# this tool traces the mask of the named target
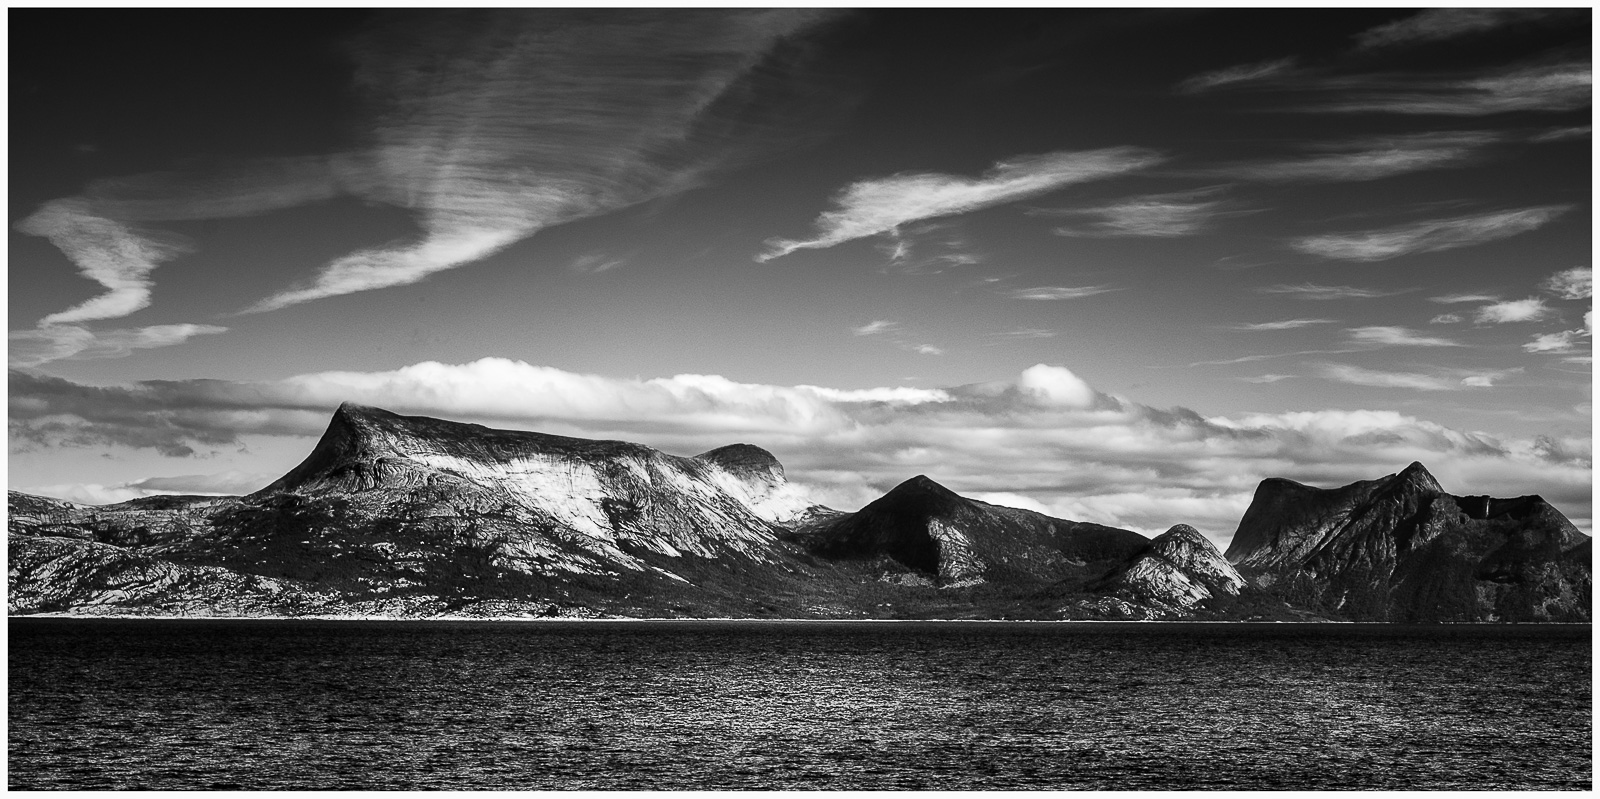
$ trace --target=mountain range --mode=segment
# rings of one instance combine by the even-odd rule
[[[346,403],[306,459],[270,486],[242,497],[155,496],[107,506],[85,506],[14,492],[8,494],[8,610],[12,614],[300,617],[627,617],[1331,620],[1407,622],[1590,621],[1591,541],[1539,496],[1505,499],[1447,494],[1420,463],[1383,478],[1324,490],[1273,477],[1262,481],[1224,556],[1195,528],[1180,523],[1152,540],[1136,532],[989,504],[960,496],[924,475],[914,476],[852,514],[810,504],[769,451],[738,443],[686,458],[628,442],[586,440],[403,415]]]

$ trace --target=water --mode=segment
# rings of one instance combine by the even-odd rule
[[[1589,627],[1389,627],[1334,625],[724,622],[476,623],[11,619],[9,627],[9,788],[725,789],[1589,789],[1593,781]]]

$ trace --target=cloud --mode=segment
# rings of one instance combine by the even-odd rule
[[[825,248],[856,239],[893,232],[901,226],[922,220],[967,213],[1045,194],[1073,184],[1108,178],[1143,169],[1159,162],[1162,158],[1150,150],[1132,147],[1117,147],[1086,151],[1063,151],[1019,157],[1000,162],[978,179],[935,173],[906,173],[885,178],[856,181],[833,198],[836,210],[825,212],[816,220],[818,235],[810,240],[770,239],[757,260],[764,262],[806,248]]]
[[[944,350],[936,346],[925,344],[919,344],[910,348],[919,354],[939,356],[945,354]]]
[[[1256,323],[1249,323],[1233,326],[1229,329],[1244,331],[1270,331],[1296,329],[1315,325],[1336,323],[1336,320],[1324,319],[1291,319],[1270,322]]]
[[[1200,171],[1199,175],[1267,182],[1331,182],[1372,180],[1430,169],[1467,165],[1480,159],[1483,148],[1499,139],[1495,133],[1480,131],[1462,131],[1367,137],[1306,146],[1319,154],[1295,158],[1226,164]]]
[[[1303,284],[1280,284],[1258,287],[1254,290],[1259,293],[1289,295],[1297,299],[1327,301],[1347,299],[1362,299],[1393,296],[1405,291],[1371,289],[1345,286],[1328,286],[1309,283]]]
[[[157,266],[188,251],[188,246],[175,237],[156,235],[98,214],[87,201],[80,199],[62,199],[49,202],[16,225],[18,232],[46,237],[72,261],[84,276],[102,285],[108,291],[76,306],[44,317],[39,323],[43,326],[123,317],[149,306],[152,285],[149,275]]]
[[[890,259],[883,271],[887,273],[907,275],[937,274],[952,269],[982,263],[983,258],[974,252],[972,245],[956,228],[952,223],[928,223],[893,229],[887,233],[888,239],[877,247]]]
[[[1177,89],[1182,94],[1195,94],[1226,86],[1231,87],[1258,82],[1269,79],[1281,78],[1291,73],[1295,65],[1294,57],[1244,64],[1204,73],[1190,77],[1178,84]]]
[[[568,267],[570,271],[582,274],[599,274],[623,266],[628,262],[625,258],[614,258],[598,253],[591,253],[576,258]]]
[[[1482,324],[1493,324],[1532,321],[1544,318],[1553,311],[1539,298],[1526,298],[1528,299],[1501,302],[1479,308],[1474,317],[1476,322]]]
[[[159,348],[183,343],[195,336],[225,333],[228,328],[213,325],[185,324],[156,325],[141,328],[94,331],[75,325],[54,324],[41,326],[33,330],[9,332],[8,353],[11,366],[31,367],[63,359],[96,359],[125,357],[137,349]]]
[[[1242,377],[1238,379],[1248,382],[1265,384],[1269,384],[1288,379],[1292,379],[1296,376],[1291,375],[1269,374],[1264,374],[1258,376]]]
[[[1592,125],[1584,125],[1553,128],[1532,136],[1529,141],[1540,143],[1586,138],[1592,136]]]
[[[1584,330],[1570,330],[1555,333],[1538,335],[1531,341],[1521,346],[1524,350],[1531,353],[1569,353],[1575,351],[1578,339],[1588,333]]]
[[[1426,10],[1405,18],[1369,29],[1356,35],[1358,49],[1371,49],[1438,41],[1481,34],[1510,25],[1549,19],[1555,12],[1549,9],[1486,8],[1437,8]]]
[[[1176,237],[1195,235],[1204,231],[1219,217],[1241,213],[1237,211],[1225,211],[1229,203],[1219,200],[1203,200],[1198,198],[1215,195],[1216,189],[1200,191],[1149,195],[1124,199],[1107,205],[1083,208],[1033,209],[1030,214],[1072,217],[1098,217],[1094,221],[1055,228],[1056,235],[1084,237]]]
[[[1446,391],[1460,388],[1460,381],[1455,381],[1434,375],[1414,373],[1371,370],[1344,364],[1326,364],[1321,369],[1321,375],[1327,379],[1350,384],[1376,387],[1409,389],[1427,391]]]
[[[1002,292],[1007,296],[1013,299],[1036,300],[1063,300],[1074,299],[1122,290],[1114,287],[1102,286],[1068,287],[1054,286],[1041,286],[1039,287],[1012,289]]]
[[[1524,111],[1568,111],[1589,107],[1592,81],[1590,62],[1571,62],[1504,68],[1451,76],[1427,75],[1369,75],[1327,79],[1305,87],[1331,93],[1331,99],[1302,106],[1301,111],[1332,113],[1391,113],[1425,115],[1475,116]]]
[[[1460,314],[1447,313],[1435,316],[1429,320],[1429,324],[1453,324],[1462,322],[1463,318]]]
[[[349,45],[358,89],[378,112],[363,133],[371,146],[346,153],[250,161],[97,182],[81,197],[53,201],[24,222],[23,232],[50,236],[86,274],[112,292],[48,321],[69,322],[123,316],[148,304],[150,270],[182,249],[128,225],[130,221],[211,219],[245,216],[349,195],[410,210],[420,231],[410,240],[365,248],[336,259],[305,282],[263,299],[245,310],[255,313],[326,297],[412,283],[489,256],[546,227],[607,212],[691,188],[713,169],[797,139],[790,115],[817,111],[825,91],[799,74],[803,61],[792,41],[833,14],[826,10],[643,9],[600,14],[587,10],[480,10],[447,13],[396,11],[380,16]],[[801,100],[782,112],[745,113],[769,93]]]
[[[857,336],[865,336],[888,332],[893,332],[899,329],[898,323],[886,320],[875,320],[863,325],[852,329],[853,334]]]
[[[1444,295],[1427,298],[1432,302],[1444,304],[1455,304],[1473,302],[1491,302],[1500,300],[1497,295],[1477,293],[1458,293],[1456,294]]]
[[[1545,280],[1540,287],[1544,290],[1565,300],[1591,299],[1593,282],[1592,267],[1574,267],[1556,273]]]
[[[1051,329],[1031,328],[1020,329],[989,334],[993,338],[1001,340],[1033,340],[1056,337],[1060,331]]]
[[[424,363],[381,372],[325,372],[255,383],[214,380],[148,381],[127,386],[87,386],[24,371],[11,371],[11,445],[154,448],[178,457],[202,443],[236,442],[245,435],[302,436],[308,450],[337,402],[351,400],[402,412],[592,438],[623,438],[685,455],[742,440],[774,451],[790,478],[826,504],[852,510],[914,474],[924,473],[966,496],[1006,494],[1011,502],[1033,502],[1072,518],[1157,533],[1178,522],[1191,523],[1225,545],[1258,481],[1273,475],[1328,487],[1392,473],[1414,460],[1424,461],[1451,491],[1511,496],[1540,492],[1572,517],[1588,518],[1592,474],[1575,442],[1559,452],[1530,439],[1500,438],[1447,427],[1391,411],[1330,410],[1208,417],[1186,408],[1156,408],[1096,391],[1084,377],[1061,365],[1038,364],[1009,379],[937,389],[898,387],[857,389],[751,384],[703,374],[632,380],[579,374],[500,358],[461,364]],[[198,483],[132,481],[123,489],[192,491]],[[1460,380],[1418,375],[1464,390]]]
[[[1346,331],[1351,342],[1363,345],[1445,347],[1464,346],[1451,339],[1425,336],[1408,328],[1395,326],[1366,326],[1368,327],[1351,328]]]
[[[401,16],[398,23],[373,30],[355,46],[358,83],[370,93],[390,100],[393,108],[376,124],[372,166],[382,200],[414,210],[422,232],[416,241],[361,250],[328,263],[311,282],[264,299],[248,310],[265,311],[320,298],[417,282],[432,274],[483,259],[544,228],[614,210],[692,187],[732,141],[714,132],[731,122],[718,117],[720,103],[785,39],[816,21],[816,12],[776,10],[658,10],[597,15],[583,10],[556,16],[510,11],[431,19],[427,35],[417,36],[422,17]]]
[[[1333,259],[1372,262],[1412,254],[1445,250],[1476,245],[1535,230],[1566,212],[1570,205],[1535,207],[1506,211],[1416,222],[1372,231],[1303,237],[1290,243],[1293,248],[1304,253]]]

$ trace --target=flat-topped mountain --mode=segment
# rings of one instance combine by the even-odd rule
[[[1332,489],[1318,489],[1278,478],[1262,481],[1227,551],[1227,558],[1256,586],[1269,588],[1295,604],[1357,620],[1404,621],[1588,621],[1590,590],[1589,539],[1538,495],[1506,499],[1449,495],[1419,462],[1397,474]]]
[[[731,444],[688,458],[641,445],[497,429],[344,404],[304,462],[264,489],[243,497],[152,497],[106,506],[88,506],[9,492],[9,611],[183,615],[546,616],[885,618],[1174,618],[1587,619],[1590,545],[1560,514],[1535,496],[1506,500],[1446,495],[1419,465],[1391,477],[1326,491],[1280,480],[1264,481],[1224,560],[1198,530],[1179,524],[1153,541],[1135,532],[984,503],[958,495],[926,476],[913,477],[852,514],[811,504],[770,452],[748,444]]]

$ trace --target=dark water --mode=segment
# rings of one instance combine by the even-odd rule
[[[1378,627],[1344,625],[887,624],[674,622],[594,623],[218,622],[11,619],[9,629],[9,788],[36,788],[963,789],[1275,788],[1292,789],[1590,788],[1592,743],[1589,627]]]

